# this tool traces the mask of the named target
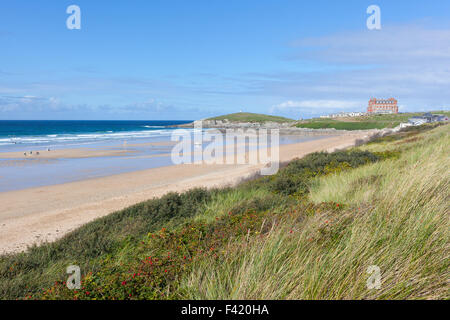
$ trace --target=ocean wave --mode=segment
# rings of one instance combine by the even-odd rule
[[[157,126],[145,125],[141,127],[148,128],[164,128],[167,126]]]
[[[0,145],[8,145],[19,144],[24,145],[57,144],[62,144],[78,142],[95,142],[105,140],[121,140],[139,138],[146,138],[161,137],[165,136],[170,137],[171,134],[174,133],[175,129],[169,129],[162,126],[158,126],[166,129],[133,131],[123,131],[117,132],[109,131],[101,133],[95,132],[97,133],[57,134],[51,134],[39,136],[19,136],[12,138],[0,138]],[[151,127],[157,127],[156,125]],[[193,130],[191,129],[187,131]]]

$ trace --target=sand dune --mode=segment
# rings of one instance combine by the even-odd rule
[[[235,184],[259,171],[263,165],[220,165],[190,164],[151,169],[56,185],[0,193],[1,210],[0,215],[0,253],[22,251],[29,245],[46,241],[53,241],[80,226],[99,217],[151,198],[160,196],[170,191],[184,191],[194,187],[211,187]],[[367,133],[358,132],[312,141],[280,146],[280,161],[285,162],[312,152],[324,150],[332,151],[337,148],[345,148],[353,145],[356,139],[360,138]],[[93,152],[73,151],[59,151],[66,156],[93,155]]]

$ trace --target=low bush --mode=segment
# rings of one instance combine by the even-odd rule
[[[365,257],[364,263],[369,263],[371,255],[377,257],[377,252],[390,252],[386,244],[391,237],[396,249],[390,256],[379,255],[386,268],[399,258],[405,266],[409,259],[402,256],[402,252],[415,252],[408,244],[421,245],[422,252],[429,242],[420,243],[405,229],[405,223],[410,223],[424,235],[437,235],[432,217],[434,209],[442,211],[442,195],[437,197],[435,191],[449,184],[436,163],[431,165],[432,172],[441,174],[438,185],[424,175],[415,178],[415,161],[422,159],[409,148],[407,161],[404,156],[405,149],[392,141],[373,145],[386,147],[373,149],[377,152],[355,149],[330,153],[320,152],[292,161],[275,175],[244,182],[237,187],[211,190],[194,189],[184,193],[170,193],[158,199],[149,200],[92,222],[54,243],[33,248],[25,253],[0,257],[0,295],[4,298],[71,299],[95,299],[278,298],[371,298],[377,294],[366,294],[363,287],[363,265],[358,265],[362,253]],[[79,264],[83,273],[82,290],[69,291],[65,286],[65,267],[70,264]],[[436,150],[442,159],[444,131],[421,140],[412,141],[412,146],[419,150],[421,157],[429,153],[429,149],[418,149],[417,144],[425,145],[440,141]],[[399,187],[383,193],[384,199],[372,199],[386,186],[389,168],[396,164],[395,178],[388,182]],[[420,192],[404,178],[406,174],[417,183],[422,183],[426,196],[407,206]],[[427,213],[429,230],[421,229],[419,222],[421,210]],[[389,212],[392,208],[401,213],[394,221]],[[398,294],[387,287],[388,297],[408,296]],[[401,203],[403,190],[409,188],[410,192]],[[434,269],[443,267],[442,261],[435,260]],[[365,245],[367,238],[378,251]],[[413,215],[402,213],[403,204]],[[350,286],[359,276],[356,287]],[[407,236],[408,242],[402,241]]]
[[[294,160],[269,181],[269,189],[276,193],[280,193],[284,195],[294,195],[292,194],[302,195],[308,192],[310,179],[318,175],[340,172],[347,169],[356,167],[379,160],[382,157],[367,151],[340,151],[332,153],[320,152],[311,154],[301,159]]]
[[[26,252],[0,256],[0,296],[5,299],[22,297],[27,293],[37,292],[40,288],[49,286],[57,280],[65,276],[65,267],[72,263],[78,265],[86,272],[96,272],[101,264],[99,258],[105,255],[112,255],[128,243],[141,239],[145,235],[166,225],[177,225],[189,217],[193,217],[216,190],[209,191],[201,188],[196,188],[182,194],[170,193],[158,199],[154,199],[138,204],[96,220],[81,227],[55,242],[32,247]]]

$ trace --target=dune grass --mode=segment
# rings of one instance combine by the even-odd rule
[[[315,153],[291,162],[274,176],[256,178],[242,183],[238,187],[211,190],[195,189],[182,194],[174,193],[136,205],[90,223],[54,243],[31,248],[28,252],[0,257],[0,296],[4,299],[297,299],[424,299],[448,298],[449,237],[448,202],[449,173],[448,166],[449,126],[422,126],[391,136],[380,138],[373,142],[350,150],[331,153]],[[83,274],[82,290],[70,291],[65,286],[65,268],[71,264],[80,265]],[[367,269],[372,264],[381,268],[381,290],[366,288]]]
[[[203,299],[417,299],[448,298],[449,258],[449,158],[449,145],[448,125],[426,134],[421,142],[414,141],[403,145],[404,151],[399,158],[373,163],[354,169],[317,178],[312,185],[309,197],[316,204],[327,202],[346,207],[339,213],[325,210],[305,218],[304,212],[294,210],[284,216],[278,227],[272,230],[265,239],[254,239],[248,243],[236,242],[227,246],[225,262],[215,263],[211,260],[199,261],[192,272],[183,278],[182,286],[188,293],[188,298]],[[369,290],[365,285],[368,278],[367,267],[377,265],[381,270],[381,288]],[[385,150],[402,148],[391,142],[384,146]]]
[[[102,266],[103,257],[114,256],[121,261],[120,254],[124,252],[123,248],[128,248],[130,243],[136,243],[149,232],[163,228],[173,228],[196,214],[198,210],[210,197],[214,196],[217,190],[208,191],[201,189],[194,189],[182,194],[170,193],[158,199],[153,199],[114,213],[89,223],[70,233],[61,239],[54,242],[31,247],[25,252],[0,256],[0,299],[14,299],[37,293],[44,288],[52,286],[56,281],[66,278],[66,267],[70,265],[79,265],[85,274],[98,271]]]

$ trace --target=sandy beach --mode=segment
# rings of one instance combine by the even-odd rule
[[[133,150],[127,150],[127,148],[137,147],[160,146],[170,146],[175,143],[170,142],[154,142],[150,143],[130,144],[121,146],[121,148],[79,148],[48,150],[44,149],[40,150],[34,150],[33,153],[27,152],[0,152],[0,159],[38,160],[41,159],[58,159],[62,158],[69,159],[79,159],[86,158],[133,155],[137,152]]]
[[[182,165],[162,167],[61,184],[0,193],[1,210],[0,215],[0,253],[16,252],[24,250],[30,245],[57,239],[80,226],[95,219],[145,200],[160,196],[170,191],[184,191],[194,187],[215,187],[235,184],[259,171],[263,165],[221,165],[187,164]],[[329,151],[346,148],[354,145],[355,141],[368,134],[364,132],[356,132],[318,140],[280,146],[280,161],[284,162],[318,151]],[[80,157],[89,156],[100,156],[107,152],[114,152],[114,150],[101,150],[95,155],[88,150],[59,150],[66,156]],[[57,158],[57,150],[51,156]]]

